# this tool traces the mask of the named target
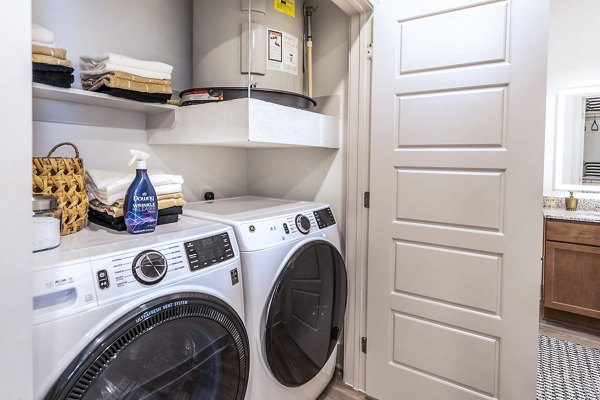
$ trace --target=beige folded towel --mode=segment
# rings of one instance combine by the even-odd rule
[[[171,85],[172,80],[166,79],[160,79],[148,78],[133,74],[121,71],[115,71],[104,74],[98,75],[93,75],[87,74],[82,71],[80,75],[81,75],[82,80],[97,79],[107,75],[112,75],[118,78],[143,83],[148,83],[162,85]]]
[[[86,78],[82,75],[82,86],[84,90],[94,91],[104,86],[121,89],[134,91],[144,93],[157,93],[172,94],[171,80],[165,80],[169,84],[142,83],[142,82],[125,79],[117,77],[115,74],[105,74],[105,75]],[[147,77],[146,80],[150,80]]]
[[[113,217],[123,217],[123,208],[124,200],[121,199],[111,205],[106,205],[96,199],[91,199],[88,207],[100,212],[103,212]],[[187,203],[184,199],[182,193],[175,193],[173,194],[161,195],[157,196],[158,200],[158,210],[160,210],[172,207],[184,207]]]
[[[54,65],[58,65],[70,67],[72,66],[72,64],[70,60],[65,60],[50,56],[46,55],[34,54],[32,54],[32,61],[38,63],[42,63]]]
[[[62,60],[66,60],[66,55],[67,53],[65,49],[59,48],[53,48],[45,46],[32,45],[32,54],[43,55],[54,57]]]

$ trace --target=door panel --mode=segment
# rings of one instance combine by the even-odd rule
[[[393,357],[393,362],[433,375],[450,382],[460,382],[459,386],[464,385],[467,390],[476,389],[487,394],[493,395],[496,391],[496,372],[498,360],[498,339],[474,334],[464,330],[397,313],[394,316],[394,335],[404,336],[404,340],[394,342]],[[471,356],[465,358],[465,352]]]
[[[535,399],[538,302],[542,244],[542,214],[539,206],[542,190],[547,4],[545,0],[385,2],[375,5],[374,26],[373,86],[371,149],[371,204],[369,229],[367,394],[380,400],[499,399]]]
[[[502,146],[504,142],[504,104],[507,91],[505,87],[496,87],[471,90],[455,90],[442,93],[418,95],[399,96],[399,114],[398,147],[418,147],[446,145],[451,146]],[[469,119],[469,124],[465,124],[462,112],[465,108],[471,110],[472,115]],[[431,115],[431,118],[423,118],[422,115]]]
[[[424,16],[399,23],[397,27],[399,31],[399,74],[404,74],[430,70],[443,69],[467,65],[502,61],[506,60],[507,12],[507,2],[499,2],[483,6],[468,8],[435,15]],[[469,48],[467,52],[462,50]]]
[[[501,259],[499,255],[481,253],[457,249],[397,241],[395,257],[395,290],[406,294],[425,297],[438,301],[472,308],[495,314],[499,313],[498,295],[501,289]]]
[[[449,225],[459,225],[482,229],[501,231],[502,213],[503,171],[497,171],[487,170],[483,171],[447,170],[427,170],[397,169],[396,192],[397,201],[396,219],[414,220]],[[478,207],[471,207],[476,200]]]

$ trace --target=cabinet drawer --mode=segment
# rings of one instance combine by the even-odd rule
[[[600,246],[600,224],[596,223],[592,223],[548,219],[546,219],[546,240],[571,243],[582,244],[596,246]]]

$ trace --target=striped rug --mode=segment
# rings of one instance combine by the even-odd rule
[[[537,400],[600,400],[600,350],[546,336],[539,335],[537,383]]]

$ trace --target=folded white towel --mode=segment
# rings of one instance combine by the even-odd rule
[[[88,194],[93,198],[97,199],[102,203],[106,205],[111,205],[125,197],[126,190],[119,192],[115,192],[108,196],[104,194],[96,192],[93,186],[89,185],[87,189],[88,189]],[[182,190],[182,184],[168,184],[164,185],[154,186],[155,191],[157,196],[167,194],[180,193]]]
[[[87,182],[94,187],[97,192],[107,196],[111,196],[117,192],[125,192],[135,177],[135,173],[110,170],[90,169],[86,169],[86,174]],[[150,179],[154,187],[158,186],[172,184],[184,184],[183,177],[179,175],[167,174],[161,171],[152,169],[147,171]]]
[[[104,53],[106,54],[95,56],[84,56],[80,57],[80,64],[83,71],[93,70],[105,68],[106,65],[111,65],[134,68],[154,72],[166,74],[172,74],[173,66],[162,62],[141,60],[113,53]]]
[[[104,75],[110,72],[114,72],[119,71],[128,73],[136,75],[147,78],[160,79],[164,79],[171,80],[171,74],[159,72],[150,71],[142,69],[132,67],[110,64],[106,64],[103,68],[91,69],[82,69],[82,74],[89,75]],[[82,65],[80,62],[80,66]]]
[[[35,23],[32,23],[32,41],[45,43],[50,44],[54,43],[54,33],[47,29]]]
[[[52,42],[53,43],[49,43],[32,40],[32,44],[38,46],[40,46],[52,48],[56,48],[56,43]]]

